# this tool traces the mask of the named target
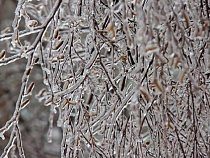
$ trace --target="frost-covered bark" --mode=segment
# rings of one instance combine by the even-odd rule
[[[15,12],[15,16],[12,26],[3,30],[0,36],[0,42],[7,42],[7,46],[0,52],[0,66],[6,67],[10,64],[22,59],[26,60],[25,70],[22,76],[22,83],[13,116],[0,129],[0,135],[3,140],[5,132],[10,131],[10,139],[1,156],[2,158],[19,153],[19,157],[25,157],[19,119],[22,110],[30,106],[31,95],[35,85],[33,79],[29,77],[35,66],[42,70],[43,82],[45,86],[35,97],[50,109],[48,139],[49,143],[53,141],[52,137],[54,121],[57,121],[57,126],[62,129],[63,135],[61,145],[61,157],[107,157],[178,157],[210,157],[210,106],[209,102],[210,90],[210,50],[209,45],[210,25],[209,2],[205,0],[198,1],[190,0],[161,0],[157,1],[151,0],[45,0],[38,1],[27,0],[19,0]],[[58,121],[53,117],[58,114]],[[24,22],[24,28],[20,25]]]

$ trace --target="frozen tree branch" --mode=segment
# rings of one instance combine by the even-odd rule
[[[210,111],[209,99],[210,93],[210,81],[209,20],[209,4],[207,0],[196,1],[184,0],[169,1],[165,0],[154,1],[150,0],[67,0],[44,0],[40,1],[28,0],[20,0],[17,5],[12,26],[13,32],[11,33],[8,28],[2,30],[0,37],[0,43],[6,43],[0,54],[0,66],[5,67],[22,60],[28,60],[22,78],[20,91],[12,117],[0,129],[0,137],[4,138],[6,132],[10,132],[10,138],[0,158],[18,154],[14,151],[17,146],[19,157],[26,158],[22,129],[21,114],[29,105],[33,107],[30,96],[36,85],[31,75],[36,66],[42,73],[42,78],[44,86],[36,96],[39,101],[50,109],[47,139],[49,143],[53,143],[53,134],[56,118],[58,118],[57,125],[62,131],[61,152],[61,158],[90,157],[166,157],[210,157],[209,121]]]

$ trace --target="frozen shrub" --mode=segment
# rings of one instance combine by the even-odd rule
[[[0,36],[0,42],[6,41],[10,43],[0,52],[0,66],[4,66],[22,59],[27,61],[22,78],[22,83],[19,95],[13,115],[0,130],[0,136],[3,140],[5,132],[11,131],[9,142],[5,147],[1,157],[5,158],[10,154],[14,156],[15,145],[20,157],[25,158],[19,120],[20,112],[30,104],[29,97],[36,86],[30,76],[35,65],[41,67],[44,86],[36,96],[36,98],[51,109],[49,121],[48,142],[52,142],[54,114],[58,112],[57,126],[61,128],[63,133],[61,145],[61,157],[145,157],[177,157],[210,157],[210,96],[210,52],[209,43],[210,25],[209,2],[205,0],[200,1],[188,0],[161,0],[157,1],[149,0],[45,0],[38,1],[28,0],[19,0],[17,6],[13,23],[10,32],[4,30]],[[22,29],[20,26],[21,21],[26,25]],[[28,35],[35,38],[29,39]]]

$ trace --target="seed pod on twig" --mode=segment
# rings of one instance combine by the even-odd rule
[[[36,25],[37,27],[38,22],[35,20],[28,20],[26,24],[29,29],[33,29]]]
[[[43,97],[44,92],[46,92],[46,89],[41,89],[43,90],[40,90],[38,94],[37,93],[36,97],[39,98]]]
[[[39,58],[37,58],[34,60],[34,64],[37,64],[39,60]]]
[[[34,83],[33,81],[28,87],[26,93],[27,94],[31,93],[33,89],[35,84]]]
[[[53,98],[51,97],[48,98],[50,99],[45,100],[44,105],[47,106],[53,102]]]
[[[68,104],[68,100],[66,98],[61,104],[61,108],[63,108]]]
[[[127,55],[122,55],[121,58],[122,62],[124,62],[125,63],[127,59]]]
[[[183,16],[186,22],[186,28],[189,28],[190,26],[190,21],[188,16],[186,12],[183,12]]]
[[[159,48],[155,45],[151,46],[150,46],[146,48],[146,52],[154,50],[157,48]]]
[[[7,27],[1,31],[1,34],[5,34],[9,32],[10,30],[11,32],[11,28],[9,27]]]
[[[163,92],[162,86],[160,84],[157,79],[156,77],[153,82],[156,88],[161,92]]]
[[[26,75],[27,76],[30,74],[31,70],[31,68],[28,68],[28,71],[27,69],[25,73]]]
[[[71,105],[75,105],[78,104],[74,101],[69,100],[68,103]]]
[[[22,45],[19,38],[19,31],[17,30],[16,29],[12,36],[12,42],[11,42],[14,47],[17,45],[17,46],[21,47]]]
[[[148,103],[149,101],[150,103],[151,97],[148,93],[149,92],[144,91],[146,90],[140,89],[140,91],[143,95]]]
[[[4,51],[3,49],[0,54],[0,60],[4,58],[6,53],[5,49]]]
[[[120,86],[120,90],[123,91],[124,88],[126,83],[126,76],[123,76]]]
[[[54,32],[53,38],[56,39],[57,38],[59,33],[59,29],[56,29]]]
[[[27,99],[21,104],[21,109],[25,108],[29,103],[30,101],[31,100]]]
[[[62,45],[64,41],[62,39],[56,46],[54,49],[54,50],[58,50]]]
[[[115,31],[113,23],[110,23],[107,28],[107,31],[112,33],[112,37],[115,37]]]
[[[68,89],[70,82],[69,80],[66,80],[63,86],[63,89],[66,89],[64,90]]]

